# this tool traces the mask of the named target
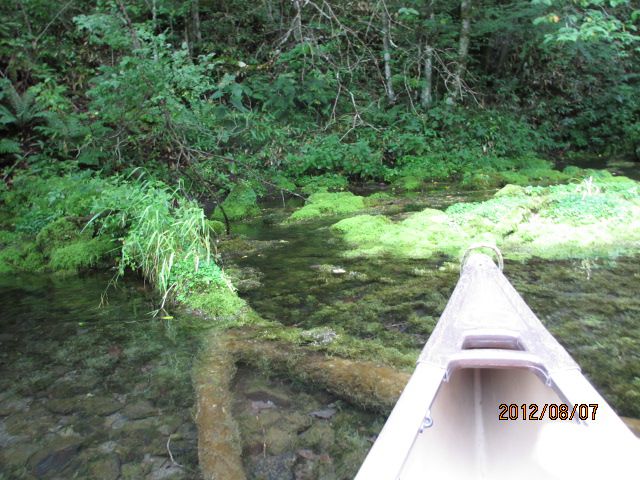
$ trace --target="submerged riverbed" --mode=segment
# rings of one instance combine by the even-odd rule
[[[0,343],[0,450],[1,478],[168,478],[199,479],[197,463],[197,430],[192,418],[193,394],[189,373],[193,356],[197,349],[195,322],[187,317],[176,320],[160,320],[149,315],[154,303],[141,283],[124,282],[110,291],[104,305],[99,305],[110,277],[101,275],[84,278],[41,276],[0,278]]]

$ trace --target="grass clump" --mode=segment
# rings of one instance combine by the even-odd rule
[[[548,187],[528,187],[508,186],[499,191],[493,198],[483,202],[454,204],[445,211],[427,209],[413,214],[398,223],[384,217],[365,215],[349,218],[336,223],[332,228],[354,247],[347,256],[370,256],[384,254],[407,258],[427,258],[437,253],[458,257],[470,243],[481,241],[495,243],[502,249],[506,257],[517,259],[536,257],[552,259],[610,256],[640,250],[640,199],[638,182],[602,175],[596,180],[590,177],[577,184],[559,185]]]
[[[365,208],[364,198],[360,196],[355,195],[350,192],[318,192],[313,194],[308,198],[305,206],[296,211],[289,217],[288,221],[299,221],[326,215],[338,215],[356,212]]]
[[[165,300],[171,295],[188,304],[191,291],[198,297],[194,301],[197,306],[210,308],[216,314],[229,307],[230,311],[238,310],[233,299],[237,297],[226,277],[212,259],[210,233],[220,226],[207,220],[202,209],[194,202],[182,197],[179,192],[158,181],[117,177],[107,179],[85,174],[74,174],[60,177],[44,178],[17,176],[12,190],[3,192],[2,199],[10,212],[17,232],[3,232],[0,239],[4,246],[0,254],[0,272],[49,270],[69,273],[99,267],[108,256],[116,257],[117,276],[122,276],[128,270],[138,271],[158,290]],[[35,241],[24,242],[23,237],[29,234],[35,237]],[[210,291],[219,292],[207,296]]]

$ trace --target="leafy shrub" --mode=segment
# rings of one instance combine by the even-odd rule
[[[348,181],[344,176],[337,174],[323,174],[325,175],[313,176],[304,176],[298,179],[297,183],[305,194],[311,194],[322,191],[338,191],[346,189],[348,185]]]
[[[329,135],[325,137],[315,139],[301,147],[299,154],[291,154],[287,156],[286,168],[289,174],[295,177],[311,174],[336,173],[350,177],[357,177],[367,179],[382,177],[386,169],[382,163],[382,153],[373,149],[366,140],[359,140],[353,143],[343,143],[338,135]]]

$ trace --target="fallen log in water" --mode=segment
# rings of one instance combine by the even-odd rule
[[[202,348],[200,355],[194,367],[193,377],[196,393],[196,422],[198,429],[198,448],[199,464],[205,480],[244,480],[245,476],[241,459],[241,444],[238,429],[232,415],[232,398],[230,387],[236,371],[234,354],[226,348],[222,338],[215,334],[209,336]]]
[[[328,391],[343,399],[366,409],[389,413],[409,379],[409,374],[388,366],[380,365],[370,361],[355,360],[329,356],[300,346],[288,344],[281,341],[272,341],[257,339],[255,330],[235,330],[227,333],[226,342],[228,350],[234,353],[236,360],[259,369],[265,369]]]

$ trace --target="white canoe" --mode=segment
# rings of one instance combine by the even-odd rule
[[[358,473],[356,480],[429,479],[493,479],[639,479],[640,442],[581,373],[578,366],[566,351],[546,329],[490,258],[485,254],[473,253],[464,264],[459,281],[438,323],[420,356],[415,370],[386,423]],[[498,419],[501,412],[508,420]]]

